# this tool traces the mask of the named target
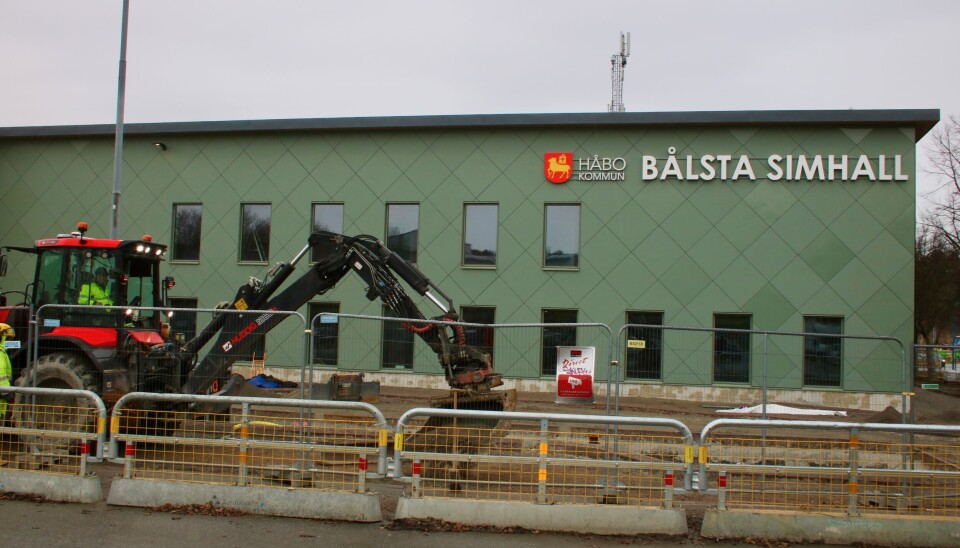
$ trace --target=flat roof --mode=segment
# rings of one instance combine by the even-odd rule
[[[843,110],[702,111],[676,112],[628,112],[452,115],[318,118],[146,123],[128,123],[124,125],[124,135],[273,132],[332,130],[377,130],[388,129],[403,130],[466,128],[551,127],[590,127],[723,126],[803,125],[808,126],[913,126],[917,142],[940,121],[940,109]],[[115,124],[90,125],[0,127],[0,138],[73,137],[78,136],[107,136],[115,134]]]

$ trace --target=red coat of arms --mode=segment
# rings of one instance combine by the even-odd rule
[[[551,152],[544,154],[544,175],[549,182],[556,184],[560,184],[569,180],[572,174],[572,168],[573,152]]]

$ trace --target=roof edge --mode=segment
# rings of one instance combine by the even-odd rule
[[[490,114],[280,119],[141,123],[124,124],[124,135],[152,135],[198,133],[224,133],[347,130],[481,128],[509,127],[578,126],[606,127],[627,126],[665,126],[760,125],[909,125],[915,127],[915,139],[919,142],[940,120],[940,109],[847,110],[702,111],[655,112]],[[115,124],[89,125],[0,127],[0,138],[104,136],[115,134]]]

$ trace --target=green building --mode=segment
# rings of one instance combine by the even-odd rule
[[[939,121],[939,110],[797,111],[482,115],[126,124],[120,231],[131,238],[146,234],[171,246],[166,269],[178,281],[171,293],[179,306],[209,308],[230,297],[249,276],[262,276],[269,265],[295,257],[313,228],[376,236],[412,260],[456,302],[464,321],[483,323],[596,323],[610,325],[614,338],[626,324],[752,330],[757,334],[662,331],[628,327],[621,338],[643,341],[644,349],[615,343],[624,378],[621,394],[749,401],[763,385],[812,403],[875,406],[898,401],[905,374],[898,345],[868,345],[838,336],[891,337],[909,346],[913,331],[916,142]],[[0,128],[0,244],[21,245],[74,228],[76,221],[88,221],[91,235],[110,235],[114,129],[113,125]],[[442,375],[428,355],[404,366],[382,354],[380,362],[350,363],[344,351],[334,369],[363,369],[381,381],[441,387]],[[300,312],[309,317],[321,312],[381,316],[384,310],[352,282],[327,293]],[[528,390],[553,390],[555,364],[544,354],[503,371],[510,383]],[[32,275],[31,263],[12,264],[2,289],[21,289]],[[586,344],[560,327],[546,333],[560,344]],[[760,332],[821,333],[828,337],[761,337]],[[772,359],[757,357],[763,344]],[[705,360],[684,358],[702,350]]]

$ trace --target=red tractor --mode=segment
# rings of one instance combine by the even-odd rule
[[[76,232],[38,240],[33,247],[3,246],[2,250],[13,250],[37,255],[35,275],[24,291],[0,291],[0,322],[12,325],[16,332],[16,342],[9,352],[13,365],[13,378],[22,386],[80,389],[90,390],[108,399],[133,390],[157,391],[166,381],[150,374],[149,368],[130,367],[128,351],[140,346],[163,344],[168,327],[166,315],[160,310],[144,312],[119,307],[161,307],[165,301],[165,292],[173,283],[173,278],[160,278],[160,264],[166,252],[166,246],[154,243],[149,235],[136,240],[95,239],[86,237],[87,223],[79,223]],[[32,355],[34,334],[30,324],[31,314],[37,314],[36,324],[39,341],[36,359]],[[98,303],[102,308],[45,307],[45,305],[73,305]],[[0,275],[6,273],[7,257],[0,253]]]

